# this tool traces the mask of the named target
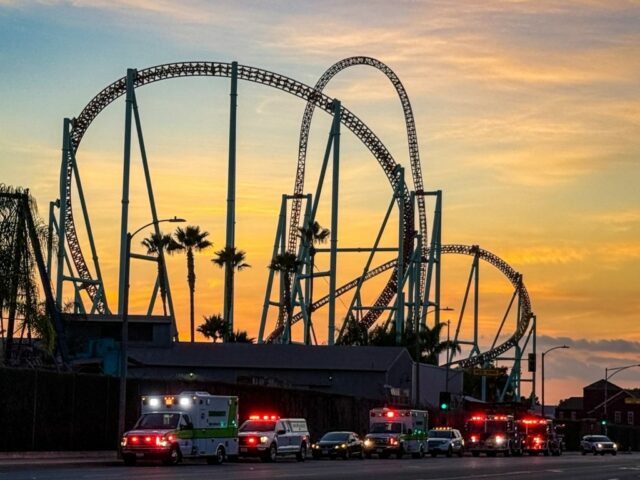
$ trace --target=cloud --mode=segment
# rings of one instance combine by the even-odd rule
[[[545,348],[542,346],[568,345],[570,347],[591,352],[620,353],[626,354],[629,353],[640,354],[640,341],[631,341],[623,339],[603,339],[597,340],[583,339],[574,339],[570,337],[555,337],[543,335],[538,335],[539,348]]]

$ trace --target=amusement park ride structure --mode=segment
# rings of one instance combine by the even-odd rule
[[[408,95],[396,74],[382,62],[369,57],[351,57],[336,63],[325,72],[314,87],[276,73],[234,62],[186,62],[166,64],[140,70],[128,69],[127,75],[110,84],[91,100],[76,119],[64,119],[59,201],[50,203],[50,224],[60,240],[58,244],[55,290],[58,309],[62,305],[64,284],[72,283],[77,313],[109,315],[112,311],[107,300],[77,160],[78,150],[84,135],[95,118],[110,104],[125,95],[125,118],[120,248],[119,315],[122,311],[128,220],[132,132],[134,124],[144,172],[152,223],[158,234],[158,217],[135,89],[160,80],[197,76],[228,77],[231,81],[226,247],[235,247],[235,145],[237,80],[253,82],[291,93],[307,103],[300,132],[298,160],[293,193],[283,195],[272,256],[288,252],[296,255],[298,269],[289,279],[292,312],[285,313],[283,274],[274,300],[274,271],[269,271],[257,342],[292,343],[292,324],[303,321],[303,342],[311,345],[313,329],[310,313],[326,305],[328,309],[327,343],[332,346],[343,338],[347,320],[340,327],[336,323],[336,299],[353,290],[345,319],[354,319],[366,330],[371,327],[388,311],[385,325],[393,325],[398,343],[404,329],[440,323],[441,297],[441,259],[443,255],[471,256],[472,264],[453,340],[468,347],[467,357],[455,361],[451,352],[447,356],[445,364],[465,368],[480,367],[486,369],[502,361],[512,365],[508,380],[501,394],[503,399],[509,390],[519,398],[521,381],[532,381],[532,400],[535,393],[535,372],[528,378],[522,378],[521,361],[527,348],[535,354],[535,318],[522,276],[497,256],[477,246],[441,244],[442,190],[428,191],[424,189],[415,123]],[[379,163],[391,186],[389,205],[374,241],[368,246],[338,247],[339,229],[340,139],[342,126],[347,127],[368,149]],[[405,171],[374,132],[339,101],[324,94],[323,90],[332,78],[343,69],[360,65],[370,66],[385,74],[395,88],[403,108],[407,132],[412,185],[405,182]],[[513,293],[491,347],[482,349],[479,340],[479,277],[481,260],[495,267],[512,285]],[[314,272],[308,241],[300,241],[299,229],[311,226],[316,219],[324,184],[329,170],[331,191],[330,208],[330,248],[316,251],[329,254],[329,269],[325,272]],[[304,180],[309,130],[315,108],[319,108],[333,117],[317,186],[313,193],[304,192]],[[337,284],[338,256],[355,252],[368,252],[366,263],[358,277],[342,285]],[[93,266],[89,267],[79,240],[72,205],[73,184],[79,199]],[[371,305],[363,301],[362,290],[364,282],[391,270],[386,283]],[[398,214],[397,245],[389,247],[379,245],[395,206]],[[328,277],[329,293],[317,300],[310,297],[311,276]],[[473,298],[473,336],[469,340],[461,337],[461,328],[470,294]],[[168,275],[163,267],[167,289],[168,316],[172,319],[174,340],[178,334]],[[505,339],[498,341],[515,303],[516,330]],[[374,256],[381,252],[392,252],[395,258],[375,267]],[[163,252],[156,257],[132,253],[131,258],[164,263]],[[266,334],[271,307],[278,312],[272,333]],[[157,279],[147,312],[151,316],[161,281]],[[225,296],[224,318],[232,325],[233,311]],[[430,232],[427,223],[427,203],[434,203]],[[52,252],[49,248],[48,271],[52,276]]]

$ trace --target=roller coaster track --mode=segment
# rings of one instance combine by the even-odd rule
[[[497,358],[516,345],[526,333],[533,314],[531,310],[531,301],[527,290],[522,280],[522,276],[498,256],[477,246],[472,246],[456,244],[441,245],[441,254],[453,254],[475,256],[497,268],[509,281],[518,292],[520,303],[519,321],[513,335],[503,343],[496,346],[492,349],[470,358],[452,362],[466,368],[478,365],[482,365]],[[378,266],[365,274],[365,281],[377,276],[395,266],[398,260],[394,259]],[[356,287],[360,278],[356,278],[338,288],[335,293],[337,297]],[[313,303],[311,307],[313,311],[327,304],[330,298],[326,296]],[[282,333],[277,329],[268,337],[267,342],[271,341],[276,338]],[[302,311],[292,317],[292,324],[302,320]],[[427,261],[428,251],[422,261]],[[372,323],[365,326],[370,327]]]
[[[105,88],[88,103],[77,118],[73,119],[70,136],[71,146],[63,172],[66,176],[66,199],[65,232],[71,256],[79,277],[88,281],[92,278],[81,248],[74,222],[71,199],[72,187],[73,159],[88,128],[101,111],[118,98],[126,94],[126,77],[122,77]],[[238,64],[238,78],[244,80],[272,87],[294,95],[320,108],[329,114],[333,114],[333,100],[312,87],[282,75],[258,68]],[[232,63],[194,61],[165,64],[139,70],[134,81],[134,89],[154,82],[167,79],[198,76],[231,77]],[[372,130],[368,127],[354,114],[346,108],[341,107],[341,123],[354,133],[372,153],[380,164],[395,191],[398,179],[395,173],[396,162],[389,151]],[[408,260],[414,236],[414,213],[406,183],[404,187],[405,241],[403,248],[404,259]],[[375,305],[388,305],[396,292],[397,275],[392,275],[376,301]],[[92,301],[98,294],[98,287],[86,282],[85,286]],[[378,318],[381,312],[371,311],[363,318],[363,322],[372,323]],[[96,309],[100,312],[104,312],[104,304],[98,300]],[[404,261],[405,270],[409,262]]]
[[[402,83],[394,71],[385,64],[374,58],[363,56],[345,58],[336,63],[324,72],[317,82],[314,88],[318,91],[323,91],[329,82],[341,71],[354,66],[363,65],[368,65],[384,73],[391,82],[395,89],[402,105],[407,133],[410,163],[415,191],[423,192],[423,184],[416,127],[413,113],[409,97]],[[297,228],[299,224],[302,205],[302,201],[300,197],[304,192],[304,187],[306,159],[310,129],[315,108],[315,103],[308,102],[303,115],[300,131],[298,159],[294,189],[294,197],[290,218],[288,250],[295,253],[299,237]],[[427,222],[423,195],[419,195],[417,198],[420,229],[424,245],[428,243]],[[423,277],[427,269],[423,268]]]

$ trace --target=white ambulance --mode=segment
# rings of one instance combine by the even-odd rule
[[[183,392],[178,395],[154,396],[142,396],[141,415],[133,429],[125,433],[121,440],[121,453],[125,464],[134,465],[138,459],[159,459],[169,466],[178,463],[184,458],[205,458],[209,464],[222,463],[227,456],[236,456],[238,452],[238,396],[215,396],[205,392]]]
[[[387,408],[377,408],[370,411],[369,433],[365,436],[364,447],[365,457],[370,458],[375,453],[381,458],[387,458],[393,454],[400,458],[409,453],[414,458],[423,458],[427,450],[428,412],[420,410]]]

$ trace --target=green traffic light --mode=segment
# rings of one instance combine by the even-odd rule
[[[602,425],[606,425],[607,424],[607,420],[602,420],[601,423]]]
[[[447,410],[448,408],[448,404],[444,403],[443,402],[440,406],[441,410]]]

